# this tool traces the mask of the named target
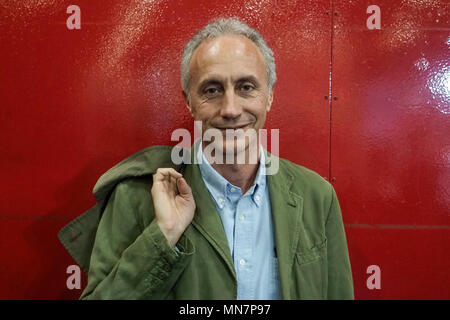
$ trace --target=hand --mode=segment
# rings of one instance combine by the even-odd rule
[[[160,228],[168,241],[169,245],[173,247],[178,241],[182,234],[191,222],[193,218],[196,206],[191,189],[183,177],[182,174],[171,168],[159,168],[153,176],[153,185],[151,189],[155,212],[155,217]]]

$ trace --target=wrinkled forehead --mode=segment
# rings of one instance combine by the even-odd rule
[[[264,59],[258,47],[249,39],[243,36],[237,35],[228,35],[206,40],[195,50],[190,62],[189,71],[191,79],[199,81],[210,73],[223,73],[224,76],[233,72],[248,73],[256,77],[263,78],[266,76]]]

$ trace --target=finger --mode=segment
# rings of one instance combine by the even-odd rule
[[[177,178],[171,175],[168,179],[169,182],[169,186],[168,186],[171,193],[174,195],[178,194],[177,185]]]
[[[178,178],[182,176],[183,175],[174,169],[172,168],[159,168],[158,170],[165,175],[170,175],[175,177]]]
[[[164,181],[162,180],[170,179],[170,177],[178,178],[182,177],[181,173],[178,172],[172,168],[159,168],[153,176],[154,181]]]
[[[190,187],[184,178],[179,178],[177,181],[177,185],[179,194],[183,197],[190,196],[192,195],[192,191]]]

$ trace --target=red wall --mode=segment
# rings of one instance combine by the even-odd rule
[[[80,297],[81,290],[66,288],[66,268],[75,263],[55,237],[61,227],[96,203],[91,190],[101,174],[127,156],[150,145],[170,143],[170,134],[176,128],[193,128],[190,116],[184,107],[179,81],[179,64],[182,47],[195,31],[216,16],[237,16],[261,31],[275,52],[278,77],[274,100],[266,128],[280,128],[280,152],[282,156],[316,171],[334,183],[342,208],[354,278],[356,299],[450,299],[450,138],[450,42],[449,5],[443,0],[403,0],[347,1],[343,0],[193,1],[100,1],[80,0],[70,1],[3,1],[0,5],[0,171],[0,299],[71,299]],[[66,9],[73,3],[81,8],[81,30],[68,30]],[[381,8],[381,30],[368,30],[366,7],[374,4]],[[369,265],[379,265],[381,272],[381,289],[368,289],[366,282]]]

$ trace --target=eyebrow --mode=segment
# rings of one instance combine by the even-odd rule
[[[224,79],[216,76],[212,76],[210,77],[205,79],[200,82],[199,87],[199,92],[203,92],[202,91],[206,86],[214,84],[222,84],[223,80]],[[242,76],[238,77],[235,83],[250,82],[258,86],[260,85],[260,83],[256,77],[252,75],[244,75],[246,76]]]

